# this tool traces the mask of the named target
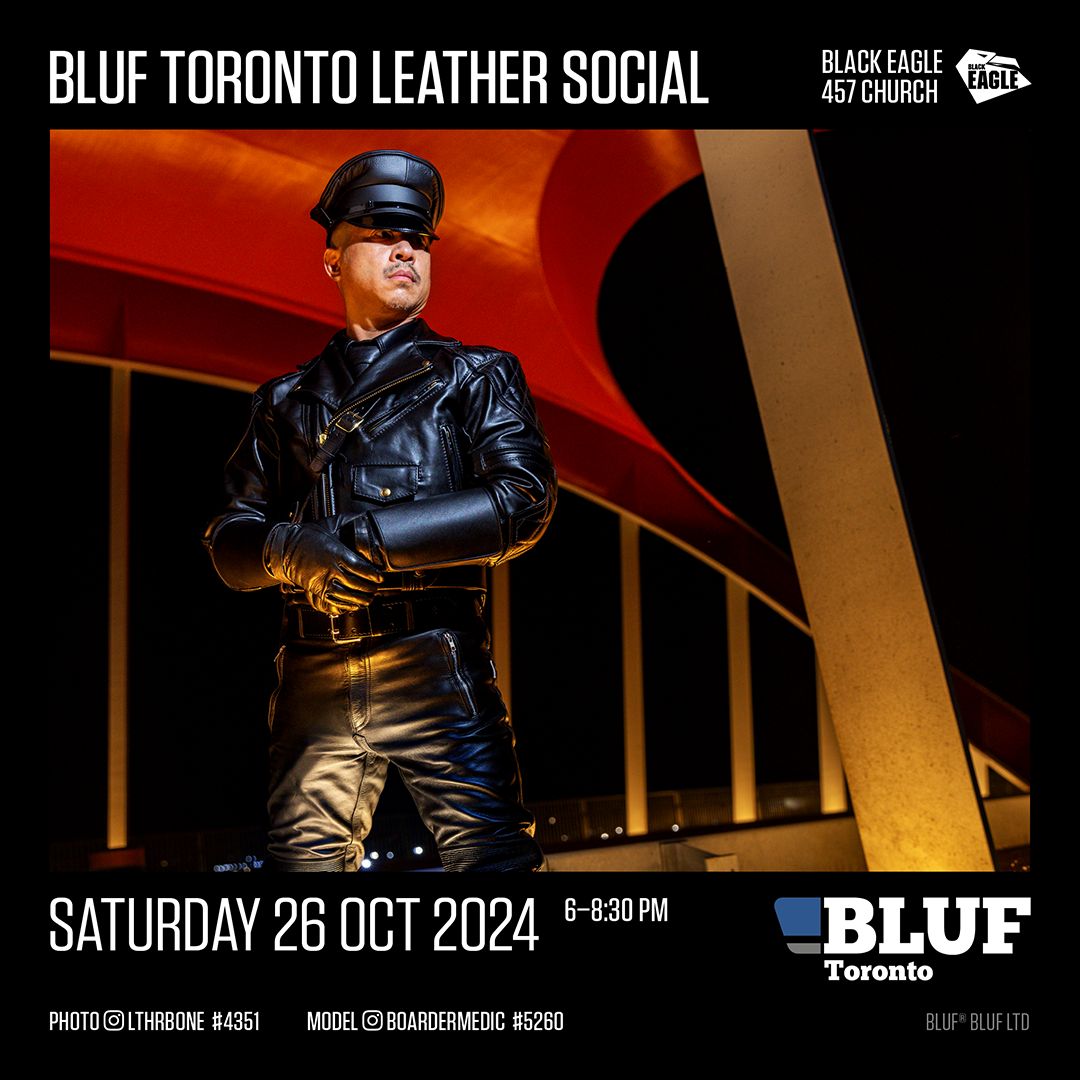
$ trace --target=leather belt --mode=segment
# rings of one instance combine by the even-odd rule
[[[303,605],[286,605],[281,640],[320,640],[337,644],[355,641],[361,638],[395,633],[420,632],[457,624],[480,615],[484,605],[484,594],[445,590],[438,590],[438,594],[411,598],[379,598],[367,607],[338,616],[329,616]]]
[[[379,591],[399,591],[414,592],[430,588],[482,590],[486,589],[486,578],[484,566],[470,564],[462,566],[412,571],[393,571],[385,573]]]

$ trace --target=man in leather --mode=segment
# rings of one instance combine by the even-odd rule
[[[442,179],[432,164],[402,151],[375,151],[359,155],[338,168],[310,216],[326,229],[325,270],[342,294],[347,324],[316,359],[258,388],[246,434],[226,466],[222,509],[208,524],[204,541],[222,580],[238,591],[280,586],[286,597],[277,685],[271,704],[270,851],[277,869],[291,871],[357,870],[390,762],[396,766],[435,839],[446,871],[533,871],[543,863],[530,813],[524,809],[512,729],[497,688],[483,620],[484,569],[531,549],[546,528],[556,501],[556,480],[551,454],[520,365],[510,353],[436,335],[419,317],[430,291],[431,248],[444,203]]]

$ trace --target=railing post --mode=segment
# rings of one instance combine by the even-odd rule
[[[749,620],[749,594],[741,583],[727,576],[725,583],[727,626],[731,759],[732,804],[733,822],[738,823],[758,820],[752,701]]]
[[[624,715],[624,753],[627,829],[629,835],[642,835],[648,832],[643,675],[643,658],[641,613],[639,525],[626,515],[620,515],[620,548],[622,615],[622,640]]]
[[[118,365],[111,368],[111,383],[109,596],[108,758],[107,809],[107,849],[127,848],[128,774],[128,618],[130,409],[131,373],[126,367]]]
[[[819,769],[819,796],[821,813],[826,814],[847,812],[848,802],[842,760],[820,671],[815,655],[815,668]]]
[[[504,563],[494,567],[490,572],[490,588],[488,602],[491,606],[490,615],[490,624],[492,628],[492,653],[498,676],[498,685],[501,696],[512,721],[512,683],[510,605],[510,566]]]

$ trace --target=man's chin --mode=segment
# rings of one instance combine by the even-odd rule
[[[422,299],[397,295],[388,300],[387,309],[402,317],[412,317],[419,314],[426,305],[426,298]]]

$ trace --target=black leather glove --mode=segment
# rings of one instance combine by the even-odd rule
[[[366,558],[347,547],[319,521],[302,525],[283,523],[274,527],[268,537],[263,554],[265,566],[275,580],[301,588],[312,607],[325,614],[337,615],[367,606],[373,599],[382,575]]]

